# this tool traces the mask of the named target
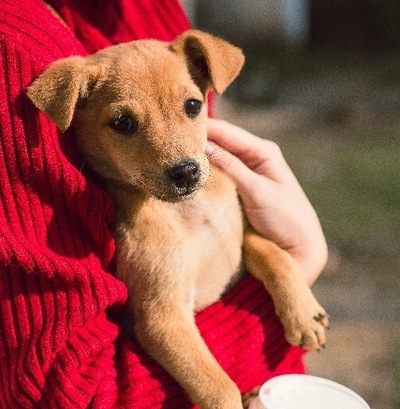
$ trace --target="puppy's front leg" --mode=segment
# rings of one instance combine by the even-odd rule
[[[197,404],[203,409],[242,409],[241,396],[237,387],[219,365],[208,349],[195,324],[192,311],[178,304],[176,299],[159,299],[143,301],[135,300],[135,333],[140,343],[150,354],[156,360],[175,378],[186,391],[192,401]]]
[[[280,318],[285,330],[286,339],[293,345],[299,345],[307,349],[317,349],[325,343],[325,328],[328,324],[326,312],[318,303],[304,279],[295,261],[291,255],[272,242],[260,236],[248,227],[244,236],[245,263],[250,273],[262,282],[274,301],[276,313]]]

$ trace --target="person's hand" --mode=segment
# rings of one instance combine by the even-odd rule
[[[327,247],[325,238],[317,215],[293,173],[284,158],[278,145],[271,141],[261,139],[238,127],[221,120],[209,119],[208,124],[208,139],[207,153],[211,163],[219,167],[235,181],[247,218],[254,229],[263,236],[273,241],[292,255],[298,263],[308,283],[312,284],[321,272],[327,262]]]

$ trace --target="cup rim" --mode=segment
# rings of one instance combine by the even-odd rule
[[[270,379],[261,386],[257,399],[259,404],[251,407],[263,409],[264,407],[270,409],[275,409],[276,405],[273,401],[271,391],[282,385],[286,384],[289,386],[290,383],[299,383],[305,385],[319,385],[337,390],[343,392],[356,401],[365,409],[370,409],[370,407],[364,399],[352,390],[343,385],[325,378],[304,374],[291,374],[287,375],[281,375]]]

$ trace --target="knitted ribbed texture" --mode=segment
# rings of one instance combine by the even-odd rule
[[[61,135],[51,121],[33,107],[23,93],[26,88],[53,60],[72,55],[85,55],[113,43],[146,37],[170,40],[187,28],[188,24],[177,0],[51,0],[70,28],[62,25],[39,0],[0,0],[0,408],[98,408],[178,409],[191,408],[181,388],[133,340],[121,335],[117,317],[127,298],[126,287],[113,276],[114,243],[109,228],[113,215],[112,202],[98,186],[100,182],[86,179],[80,172],[81,164],[74,148],[73,136],[68,133]],[[303,372],[300,350],[287,346],[282,337],[282,329],[274,314],[271,300],[258,282],[248,277],[221,301],[197,315],[197,323],[211,350],[243,392],[277,374]]]

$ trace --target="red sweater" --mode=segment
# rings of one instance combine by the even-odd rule
[[[96,181],[86,179],[80,172],[80,164],[71,134],[61,135],[52,122],[34,108],[25,97],[24,90],[53,60],[72,55],[86,55],[112,43],[147,37],[170,40],[189,27],[177,0],[51,0],[70,28],[65,27],[52,15],[40,0],[0,0],[0,321],[0,408],[94,408],[183,409],[192,407],[179,385],[132,340],[121,334],[118,316],[127,298],[126,288],[113,274],[114,242],[108,228],[113,216],[113,204]],[[259,283],[249,276],[219,302],[197,315],[197,323],[210,349],[243,393],[277,374],[304,372],[300,349],[288,347],[282,336],[282,329],[274,314],[270,298]]]

